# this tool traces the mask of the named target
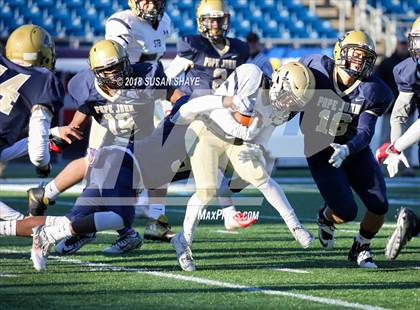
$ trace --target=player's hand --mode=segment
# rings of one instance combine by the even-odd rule
[[[329,163],[332,164],[333,167],[338,168],[340,167],[345,159],[349,154],[349,149],[347,145],[342,145],[335,143],[331,143],[330,146],[334,149],[334,153],[332,155],[329,160]]]
[[[253,115],[254,108],[256,100],[256,98],[243,97],[241,96],[236,95],[232,97],[232,102],[230,106],[230,109],[234,112],[238,112],[242,114],[242,115],[251,116]]]
[[[36,167],[36,172],[37,176],[41,178],[45,178],[48,177],[51,171],[52,167],[51,163],[49,163],[45,166],[40,167]]]
[[[392,144],[389,142],[385,142],[377,149],[375,153],[375,157],[378,163],[380,163],[385,159],[387,158],[389,154],[387,152],[388,147]]]
[[[262,163],[264,167],[265,165],[265,160],[264,153],[259,145],[255,144],[247,143],[245,144],[247,147],[241,151],[238,155],[238,159],[242,162],[253,161],[258,161]]]
[[[63,149],[70,145],[74,141],[83,139],[83,133],[76,128],[68,126],[64,126],[62,127],[55,127],[50,130],[51,136],[50,134],[49,147],[51,152],[61,153]]]
[[[387,152],[388,156],[384,161],[384,165],[385,164],[388,171],[389,175],[391,178],[395,176],[398,172],[399,164],[401,162],[408,168],[410,167],[407,159],[404,154],[401,152],[399,153],[388,153]]]

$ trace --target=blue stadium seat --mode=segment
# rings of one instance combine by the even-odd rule
[[[39,7],[42,8],[49,8],[55,6],[55,1],[51,0],[37,0],[36,2]]]
[[[68,8],[72,9],[79,8],[83,8],[85,3],[85,1],[81,0],[66,0],[65,2]]]

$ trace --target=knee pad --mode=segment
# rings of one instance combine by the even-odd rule
[[[384,201],[376,201],[375,203],[371,203],[365,206],[371,212],[377,215],[384,215],[388,212],[389,206],[388,201],[386,200]]]
[[[114,212],[110,211],[106,212],[95,212],[94,215],[94,220],[96,231],[113,230],[117,230],[121,229],[125,227],[123,218],[121,216]]]

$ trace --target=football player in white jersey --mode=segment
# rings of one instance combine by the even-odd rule
[[[170,241],[176,250],[178,263],[184,271],[194,271],[195,267],[191,250],[194,232],[197,224],[200,211],[207,206],[217,193],[217,176],[218,167],[225,167],[226,161],[230,161],[236,173],[240,178],[256,187],[279,213],[297,241],[306,249],[314,239],[300,222],[281,188],[270,176],[271,167],[267,167],[264,155],[264,148],[276,126],[283,124],[296,115],[313,96],[315,89],[315,80],[311,71],[300,63],[292,62],[273,74],[273,81],[271,85],[268,77],[254,64],[246,64],[239,66],[217,90],[215,94],[196,98],[183,105],[174,117],[174,122],[180,124],[192,122],[188,129],[185,140],[195,178],[196,192],[189,200],[183,225],[183,230]]]
[[[172,32],[171,20],[167,13],[164,12],[165,4],[165,0],[129,0],[128,2],[130,9],[115,13],[106,21],[106,31],[105,38],[114,40],[119,43],[127,50],[129,57],[131,63],[144,62],[156,62],[162,57],[166,50],[166,41],[170,36]]]
[[[157,63],[166,50],[166,40],[172,33],[170,17],[164,12],[165,0],[128,0],[130,9],[113,14],[107,21],[105,38],[115,40],[126,49],[131,63],[144,62]],[[83,157],[69,163],[61,173],[44,188],[29,189],[29,198],[30,210],[46,209],[49,201],[54,201],[60,193],[82,180],[87,167],[87,162]],[[145,233],[146,240],[150,236],[155,239],[168,241],[173,235],[167,222],[164,205],[157,202],[149,206],[146,215],[151,219],[146,226]],[[107,130],[93,119],[90,132],[88,154],[93,153],[101,146],[100,144]],[[126,240],[120,238],[121,242],[113,243],[112,250],[116,253],[129,252],[140,242],[129,242],[133,247],[127,246]],[[151,196],[160,195],[159,190],[149,192]],[[133,232],[130,236],[138,236]]]

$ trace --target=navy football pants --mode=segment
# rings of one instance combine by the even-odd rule
[[[384,179],[379,167],[369,147],[367,147],[358,153],[350,156],[345,160],[340,168],[334,168],[328,161],[333,152],[333,148],[329,147],[308,158],[307,161],[312,175],[318,187],[320,192],[326,203],[334,212],[338,216],[346,222],[354,220],[357,215],[357,205],[352,192],[352,188],[361,199],[368,210],[377,215],[383,215],[387,213],[388,207],[388,201],[386,195],[386,188]]]

